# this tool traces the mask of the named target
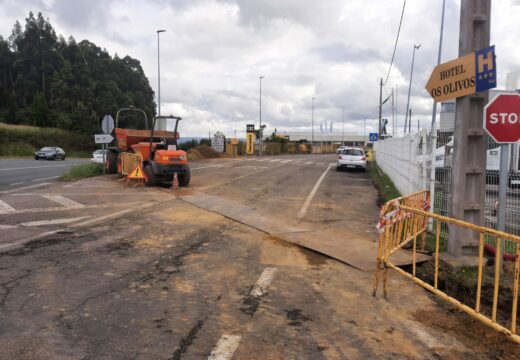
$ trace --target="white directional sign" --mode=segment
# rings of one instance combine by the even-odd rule
[[[224,152],[224,148],[225,136],[220,132],[216,132],[213,137],[211,143],[211,147],[216,150],[214,151],[220,152]]]
[[[115,138],[109,134],[95,134],[94,137],[95,143],[98,144],[107,144],[111,142]]]
[[[103,133],[108,134],[112,133],[112,132],[114,129],[114,121],[111,115],[105,115],[102,121],[101,126]]]

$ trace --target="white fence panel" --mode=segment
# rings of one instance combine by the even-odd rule
[[[423,132],[404,136],[405,137],[393,138],[380,141],[374,143],[375,159],[378,165],[390,178],[398,190],[404,195],[427,188],[428,172],[423,167],[423,159],[425,158],[427,143],[427,131]]]

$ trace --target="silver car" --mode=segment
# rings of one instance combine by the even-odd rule
[[[340,153],[337,158],[337,163],[336,167],[339,172],[342,168],[353,169],[359,169],[366,172],[367,163],[367,159],[364,150],[360,148],[344,148]]]
[[[35,152],[34,155],[35,160],[38,160],[42,158],[48,160],[54,160],[58,159],[65,160],[66,155],[64,151],[64,150],[58,147],[43,147]]]

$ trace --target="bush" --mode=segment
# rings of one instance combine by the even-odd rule
[[[83,178],[93,177],[98,176],[102,174],[103,169],[101,164],[93,163],[85,163],[87,164],[82,164],[74,166],[67,172],[63,174],[60,178],[61,181],[70,181],[77,180]]]

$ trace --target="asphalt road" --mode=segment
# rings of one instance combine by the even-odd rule
[[[90,162],[86,159],[77,159],[61,161],[31,160],[10,160],[2,159],[0,162],[0,190],[6,190],[29,185],[45,182],[55,181],[62,174],[68,170],[72,166],[77,164]]]
[[[358,172],[335,172],[333,155],[308,155],[239,160],[225,159],[192,163],[192,182],[189,188],[176,189],[142,188],[116,181],[117,177],[107,176],[66,184],[60,183],[0,194],[0,295],[0,359],[382,359],[461,359],[518,358],[516,346],[504,340],[503,336],[440,303],[426,291],[394,273],[390,274],[388,300],[372,297],[372,272],[358,269],[285,240],[289,236],[313,234],[317,241],[334,239],[340,249],[353,250],[357,241],[373,243],[377,236],[374,225],[378,218],[377,194],[367,174]]]

